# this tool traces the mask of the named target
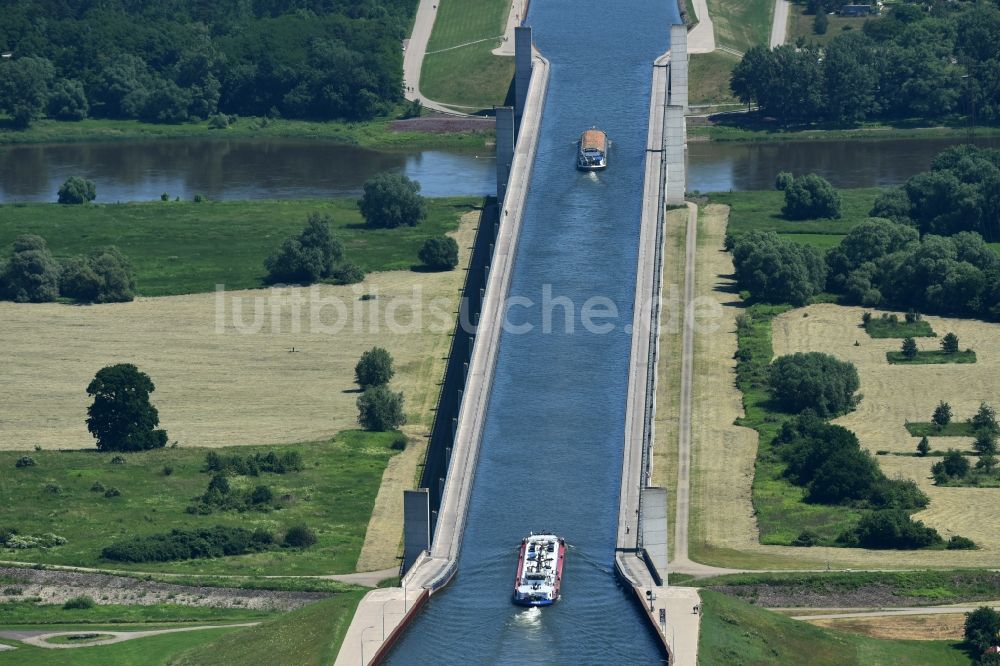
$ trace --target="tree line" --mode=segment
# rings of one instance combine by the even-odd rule
[[[203,2],[192,0],[140,3],[118,0],[49,3],[15,0],[4,5],[4,21],[0,23],[0,49],[13,55],[0,63],[0,107],[21,127],[44,115],[68,121],[91,117],[174,123],[206,118],[216,113],[297,118],[364,120],[386,112],[402,100],[402,43],[416,7],[416,0],[267,0]]]
[[[957,114],[971,114],[987,122],[1000,121],[1000,48],[1000,9],[988,3],[955,3],[934,3],[930,11],[920,4],[895,3],[886,18],[866,21],[862,31],[847,32],[832,39],[824,48],[804,44],[780,46],[773,49],[758,45],[749,50],[731,74],[730,88],[744,104],[758,103],[761,113],[787,123],[822,121],[854,123],[866,120],[938,119]]]

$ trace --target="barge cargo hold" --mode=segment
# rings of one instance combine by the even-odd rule
[[[583,132],[580,137],[577,158],[577,169],[588,171],[602,170],[607,168],[608,158],[608,140],[605,132],[594,128]]]

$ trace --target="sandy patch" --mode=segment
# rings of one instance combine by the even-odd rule
[[[855,633],[879,639],[902,640],[963,640],[965,615],[961,614],[936,614],[934,615],[911,615],[907,616],[835,619],[809,620],[811,624],[840,631]]]

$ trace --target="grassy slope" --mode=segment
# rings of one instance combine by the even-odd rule
[[[245,622],[261,620],[273,616],[275,612],[238,608],[221,608],[179,605],[175,604],[121,605],[116,604],[98,605],[88,609],[63,609],[61,605],[39,604],[25,601],[0,603],[0,621],[5,625],[56,625],[79,624],[93,625],[129,623],[190,623]]]
[[[713,21],[717,43],[744,52],[754,45],[768,43],[770,35],[774,2],[770,0],[708,0],[708,8]]]
[[[773,613],[711,591],[702,591],[702,619],[699,637],[699,664],[703,666],[757,665],[778,666],[803,664],[839,666],[862,665],[867,666],[905,664],[933,664],[937,666],[947,666],[971,663],[966,654],[959,649],[957,644],[943,641],[901,641],[879,640],[823,629]]]
[[[331,599],[315,603],[259,626],[224,635],[213,641],[190,650],[169,661],[172,666],[201,666],[205,664],[295,664],[299,666],[318,666],[333,663],[342,643],[354,611],[364,592],[360,591],[338,595]]]
[[[366,229],[354,199],[320,200],[193,202],[165,202],[72,206],[53,204],[20,204],[0,205],[0,248],[6,248],[18,234],[33,233],[45,238],[57,259],[80,254],[105,245],[115,244],[132,262],[136,269],[139,293],[145,297],[214,291],[216,284],[225,284],[228,290],[261,287],[265,260],[287,237],[299,233],[311,212],[331,215],[335,235],[345,243],[345,258],[368,271],[408,269],[419,262],[416,254],[424,240],[456,229],[461,215],[482,203],[478,198],[458,197],[429,200],[428,216],[419,226],[394,229]]]
[[[126,465],[110,465],[111,454],[83,451],[46,451],[30,453],[38,465],[15,470],[13,462],[25,452],[1,452],[0,461],[5,480],[0,486],[0,525],[18,528],[23,534],[55,533],[68,539],[68,544],[50,549],[1,550],[0,559],[143,571],[291,575],[353,572],[385,467],[394,450],[390,449],[394,434],[347,431],[331,442],[291,445],[301,452],[306,467],[302,472],[255,477],[231,477],[231,483],[242,485],[269,484],[277,498],[287,494],[293,497],[288,507],[270,512],[216,512],[209,515],[190,515],[184,509],[208,487],[209,475],[203,471],[206,449],[180,447],[126,455]],[[281,549],[233,557],[165,563],[129,564],[100,560],[100,550],[118,537],[166,532],[174,528],[190,528],[220,524],[278,531],[304,521],[318,533],[318,544],[304,551]],[[89,489],[95,481],[122,491],[120,497],[110,498]],[[227,451],[248,455],[256,451],[285,450],[290,447],[238,447]],[[43,487],[55,483],[62,488],[60,495],[47,492]],[[174,467],[171,476],[163,476],[163,466]]]
[[[709,54],[695,54],[690,58],[689,67],[689,100],[691,104],[715,104],[734,103],[739,102],[733,95],[729,87],[731,72],[739,61],[738,57],[728,53],[717,51]]]
[[[784,202],[784,193],[776,190],[743,192],[715,193],[710,195],[711,202],[729,205],[731,209],[728,233],[737,234],[753,230],[774,231],[792,240],[826,249],[837,244],[850,229],[868,218],[868,214],[880,189],[876,188],[839,189],[843,201],[841,218],[836,220],[825,219],[796,221],[784,219],[780,212]]]
[[[427,97],[439,102],[485,109],[504,102],[513,75],[513,58],[493,56],[491,52],[499,41],[498,37],[503,33],[510,7],[508,0],[439,0],[438,12],[422,66],[420,88]],[[478,40],[486,40],[456,48],[451,48]],[[451,50],[434,53],[443,49]]]
[[[851,17],[835,15],[828,16],[828,31],[823,35],[816,34],[813,29],[815,15],[805,15],[805,4],[792,4],[789,9],[789,20],[787,38],[786,43],[795,44],[798,38],[802,37],[807,43],[813,43],[821,45],[826,45],[834,38],[850,30],[861,30],[868,20],[878,20],[867,17]]]
[[[91,646],[73,649],[50,649],[34,647],[9,640],[1,641],[16,646],[17,650],[0,652],[0,666],[158,666],[167,664],[171,655],[198,645],[209,644],[220,637],[239,630],[220,628],[148,637],[105,646]],[[224,662],[210,661],[219,664]]]
[[[109,141],[192,138],[227,139],[307,138],[380,149],[455,148],[481,148],[494,136],[494,131],[436,134],[390,131],[391,117],[362,122],[320,122],[246,117],[240,119],[225,130],[211,129],[206,121],[180,124],[156,124],[133,120],[88,119],[78,122],[47,120],[36,121],[29,129],[16,131],[0,127],[0,144],[39,143],[58,143],[92,141]]]

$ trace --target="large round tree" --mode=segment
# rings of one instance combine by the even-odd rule
[[[365,183],[363,187],[363,195],[358,204],[359,209],[369,226],[379,228],[394,228],[402,226],[416,226],[426,215],[426,204],[423,197],[419,194],[420,184],[401,174],[380,173]]]
[[[163,447],[167,440],[166,430],[155,428],[159,423],[157,409],[150,403],[149,395],[156,389],[149,376],[142,372],[133,364],[117,364],[100,369],[87,388],[87,393],[95,399],[88,409],[87,427],[97,441],[97,447],[103,451],[139,451]]]
[[[855,392],[859,389],[859,377],[854,365],[818,351],[782,356],[775,360],[770,369],[770,383],[774,398],[782,409],[795,414],[811,408],[821,417],[829,417],[849,411],[854,408],[856,400]]]

